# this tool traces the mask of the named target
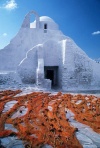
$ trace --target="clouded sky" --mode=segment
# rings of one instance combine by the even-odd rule
[[[29,11],[34,10],[41,16],[45,15],[51,17],[58,24],[60,29],[65,35],[70,37],[75,41],[77,45],[85,51],[88,55],[90,57],[94,59],[100,57],[100,0],[0,0],[0,49],[7,45],[10,41],[17,33],[19,30],[25,16]]]

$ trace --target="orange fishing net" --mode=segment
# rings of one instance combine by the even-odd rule
[[[62,94],[61,92],[57,93],[59,94],[53,95],[49,93],[37,92],[33,92],[33,93],[21,96],[14,96],[22,91],[19,90],[15,91],[11,91],[9,90],[7,91],[1,91],[0,94],[0,137],[4,137],[13,134],[17,135],[18,137],[24,141],[28,141],[26,147],[29,146],[32,148],[40,147],[44,144],[49,144],[54,148],[82,148],[81,144],[79,142],[75,136],[75,131],[77,131],[77,129],[71,126],[66,116],[67,111],[70,110],[75,114],[75,120],[90,126],[93,130],[99,133],[100,133],[100,98],[95,97],[95,96],[80,95]],[[28,109],[25,115],[13,118],[11,117],[23,106]],[[5,112],[3,112],[6,103],[13,100],[15,100],[18,102],[14,104],[12,108]],[[16,133],[10,130],[5,130],[5,126],[4,128],[5,123],[8,123],[13,125],[18,131]],[[22,112],[22,110],[20,110],[20,115]]]

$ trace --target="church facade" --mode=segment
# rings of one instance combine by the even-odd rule
[[[9,54],[6,58],[6,60],[2,67],[2,70],[5,66],[8,70],[15,70],[18,74],[20,76],[22,83],[36,83],[38,86],[47,88],[56,87],[62,88],[64,90],[76,88],[77,89],[88,89],[96,87],[96,88],[100,88],[100,63],[97,63],[88,57],[84,51],[79,47],[76,44],[72,39],[66,36],[59,30],[59,26],[50,17],[46,16],[39,17],[37,13],[33,11],[31,11],[26,15],[21,27],[18,33],[15,37],[15,38],[11,40],[10,44],[0,52],[0,56],[3,56],[3,52],[6,51],[7,48],[11,51],[12,57]],[[35,16],[35,21],[31,23],[30,22],[30,17],[33,13]],[[12,60],[13,64],[14,65],[11,64],[7,65],[9,62],[10,64]]]

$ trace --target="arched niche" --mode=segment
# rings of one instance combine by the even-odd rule
[[[35,16],[36,24],[36,28],[39,28],[39,14],[38,16],[37,12],[33,11],[31,11],[25,16],[22,26],[22,28],[30,28],[30,16],[33,15]]]

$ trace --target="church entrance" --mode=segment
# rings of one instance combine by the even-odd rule
[[[52,87],[54,84],[54,70],[47,70],[46,73],[46,78],[51,80],[52,82]]]
[[[44,69],[45,79],[50,79],[51,81],[52,86],[58,86],[58,66],[45,66]]]

